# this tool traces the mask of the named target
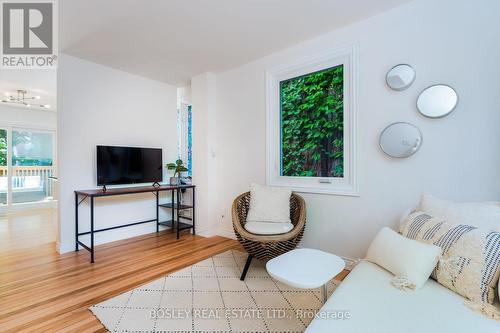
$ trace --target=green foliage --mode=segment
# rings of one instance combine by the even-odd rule
[[[41,155],[51,155],[52,149],[46,145],[48,144],[52,144],[49,134],[34,133],[29,131],[17,130],[12,132],[12,142],[13,148],[27,146],[33,147],[29,149],[21,149],[14,153],[12,157],[12,165],[17,166],[52,166],[53,162],[52,158],[44,157]],[[50,154],[46,151],[50,148]]]
[[[174,163],[168,163],[165,167],[169,170],[174,170],[174,174],[173,177],[176,177],[176,175],[180,176],[181,172],[185,172],[189,170],[183,165],[183,161],[179,159]]]
[[[280,83],[281,114],[282,176],[329,177],[343,177],[343,65],[335,67],[288,80]]]

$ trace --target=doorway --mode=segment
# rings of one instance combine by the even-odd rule
[[[0,127],[0,203],[9,208],[17,204],[31,204],[54,201],[54,197],[55,153],[55,131],[26,128],[12,127]]]

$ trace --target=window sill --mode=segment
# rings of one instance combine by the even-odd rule
[[[350,186],[332,186],[329,184],[325,184],[325,186],[304,186],[288,185],[281,183],[268,182],[268,186],[281,187],[286,187],[291,188],[293,192],[302,193],[316,194],[331,195],[344,196],[359,197],[360,195],[358,189],[354,187]]]

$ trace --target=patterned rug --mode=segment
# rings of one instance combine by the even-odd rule
[[[90,308],[93,313],[110,332],[135,332],[139,333],[158,332],[239,333],[258,332],[271,332],[290,333],[303,332],[309,323],[322,305],[321,290],[305,290],[294,288],[273,280],[267,273],[263,264],[254,259],[244,282],[238,280],[246,259],[246,254],[239,251],[227,251],[186,268],[95,305]],[[330,295],[340,282],[331,280],[328,288]]]

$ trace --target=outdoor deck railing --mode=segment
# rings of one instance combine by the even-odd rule
[[[13,175],[12,180],[12,187],[13,191],[44,191],[46,197],[52,197],[52,183],[49,178],[49,177],[53,175],[53,166],[12,166],[12,171]],[[0,176],[5,180],[0,183],[0,190],[5,190],[7,186],[6,180],[8,170],[6,166],[0,166]]]

